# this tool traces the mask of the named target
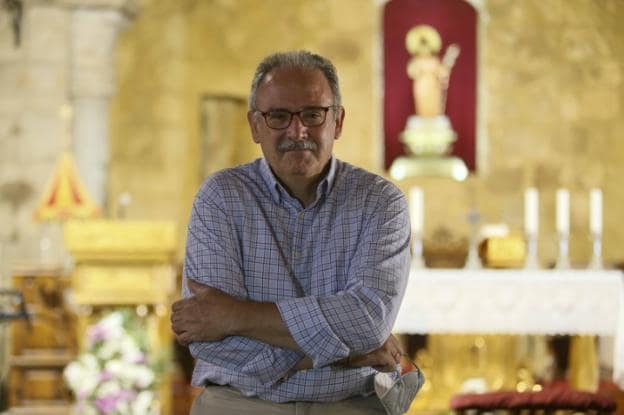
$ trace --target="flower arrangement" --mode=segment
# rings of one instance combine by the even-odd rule
[[[150,415],[158,413],[158,407],[154,392],[155,386],[155,371],[148,361],[146,354],[147,348],[144,342],[144,332],[133,314],[128,311],[113,311],[87,329],[86,350],[67,366],[64,371],[64,379],[76,397],[75,413],[83,415]]]

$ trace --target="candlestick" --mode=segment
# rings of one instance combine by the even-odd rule
[[[527,255],[526,253],[524,268],[530,270],[535,270],[539,268],[539,265],[537,255],[537,235],[533,234],[526,234],[527,251]]]
[[[411,268],[419,269],[425,267],[425,263],[423,257],[423,245],[422,238],[420,234],[412,234],[412,255]]]
[[[539,268],[537,256],[537,245],[539,216],[539,198],[537,188],[532,187],[527,189],[526,188],[524,201],[525,205],[525,230],[527,245],[527,255],[525,261],[525,269],[535,269]]]
[[[558,189],[556,195],[556,211],[557,213],[556,218],[557,232],[561,235],[569,235],[570,209],[569,201],[570,199],[568,190],[564,189]]]
[[[424,197],[422,189],[416,186],[410,189],[410,214],[411,230],[412,234],[422,234],[423,229],[424,217]]]
[[[424,225],[424,199],[423,190],[419,187],[415,186],[410,189],[409,195],[411,232],[412,234],[412,268],[423,268],[425,265],[423,258],[423,243],[422,238]]]
[[[602,254],[603,215],[602,213],[603,209],[602,190],[595,188],[590,190],[590,232],[592,240],[592,258],[589,267],[590,269],[597,270],[603,269]]]
[[[592,242],[592,257],[588,268],[594,270],[600,270],[604,269],[603,265],[602,256],[602,242],[600,234],[597,233],[593,235]]]
[[[525,233],[528,235],[537,235],[538,231],[539,217],[538,209],[539,199],[538,192],[536,188],[528,188],[525,192],[525,200],[524,198],[525,206]]]
[[[475,207],[469,211],[468,220],[471,228],[470,232],[469,249],[467,258],[463,268],[467,269],[480,269],[482,266],[480,258],[478,254],[478,227],[480,219],[480,215]]]
[[[602,190],[595,188],[590,190],[590,229],[591,233],[595,235],[597,234],[601,235],[602,233],[603,222],[602,215],[603,204],[602,199]]]
[[[561,270],[570,268],[569,255],[569,235],[566,233],[559,233],[559,256],[555,265],[555,268]]]

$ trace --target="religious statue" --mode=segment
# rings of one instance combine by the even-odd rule
[[[412,56],[407,67],[407,73],[413,81],[413,94],[416,114],[423,117],[431,117],[444,114],[446,97],[451,70],[459,53],[459,46],[455,44],[449,45],[441,61],[438,56],[441,46],[441,37],[435,29],[427,25],[421,25],[413,28],[408,32],[406,39],[406,46]]]
[[[462,159],[447,156],[457,135],[453,129],[449,119],[445,114],[445,106],[451,71],[461,50],[457,44],[449,44],[441,60],[439,54],[442,44],[440,34],[430,25],[418,25],[409,30],[406,36],[406,47],[412,56],[407,66],[407,74],[413,80],[412,87],[415,113],[408,118],[404,131],[400,134],[400,140],[405,144],[410,155],[396,159],[390,169],[390,175],[396,179],[419,175],[447,176],[459,180],[464,180],[469,173]]]

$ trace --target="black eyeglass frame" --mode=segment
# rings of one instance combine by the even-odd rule
[[[340,105],[331,105],[324,107],[308,107],[303,109],[299,111],[292,112],[288,110],[284,109],[277,109],[266,111],[260,111],[259,109],[255,109],[255,112],[259,113],[263,118],[267,127],[276,130],[281,130],[286,129],[290,126],[295,115],[297,116],[303,125],[309,128],[312,127],[316,127],[320,126],[324,124],[326,120],[328,111],[332,109],[342,108]],[[267,116],[273,112],[281,112],[285,114],[288,113],[290,117],[287,124],[283,127],[272,127],[269,123]],[[308,125],[302,118],[301,114],[306,111],[312,111],[315,110],[323,110],[323,118],[318,124]]]

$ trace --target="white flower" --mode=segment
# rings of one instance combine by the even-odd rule
[[[64,377],[69,386],[73,390],[77,390],[80,386],[84,371],[82,365],[78,361],[74,361],[67,365],[64,371]]]
[[[112,395],[116,395],[122,390],[118,382],[114,380],[110,380],[102,383],[99,387],[96,393],[96,397],[103,397]]]
[[[101,320],[96,324],[88,328],[87,333],[87,346],[90,347],[99,342],[103,341],[107,341],[120,338],[124,334],[123,321],[123,315],[119,312],[113,312]]]
[[[83,402],[76,404],[73,409],[72,414],[75,415],[100,415],[96,407],[83,401]]]
[[[155,378],[153,371],[148,367],[144,365],[126,363],[119,360],[111,360],[106,363],[105,369],[113,378],[117,379],[124,388],[132,388],[145,389],[151,385]]]
[[[155,374],[147,360],[145,351],[137,340],[142,333],[129,333],[125,326],[137,328],[125,319],[133,317],[123,312],[113,312],[89,328],[87,335],[87,352],[82,354],[67,366],[64,372],[64,376],[68,385],[76,397],[75,413],[81,415],[100,415],[105,412],[110,415],[157,415],[159,411],[158,403],[154,397]]]
[[[106,371],[112,376],[115,377],[120,377],[120,374],[123,372],[125,363],[120,360],[116,359],[112,359],[114,360],[110,360],[106,361],[104,366]]]
[[[120,348],[119,344],[120,340],[119,338],[110,338],[102,343],[97,353],[98,357],[103,360],[108,360],[112,358],[120,352]]]
[[[76,393],[77,397],[87,396],[91,394],[97,386],[99,379],[100,368],[97,360],[92,354],[83,354],[75,361],[69,364],[64,371],[64,376],[71,389]]]
[[[131,405],[132,412],[130,413],[133,415],[148,415],[150,407],[151,407],[154,396],[153,392],[149,391],[141,391]]]
[[[120,400],[120,402],[119,400],[115,409],[120,414],[129,414],[130,408],[130,407],[127,401]]]
[[[145,366],[135,366],[135,372],[136,386],[141,389],[147,388],[154,382],[155,376],[154,372],[149,368]]]
[[[121,354],[123,360],[127,362],[134,363],[140,362],[144,358],[144,354],[143,354],[135,340],[128,336],[125,336],[119,343],[119,347]]]
[[[122,312],[112,312],[105,317],[100,320],[96,325],[103,328],[110,330],[112,332],[124,332],[123,326],[124,318]]]

